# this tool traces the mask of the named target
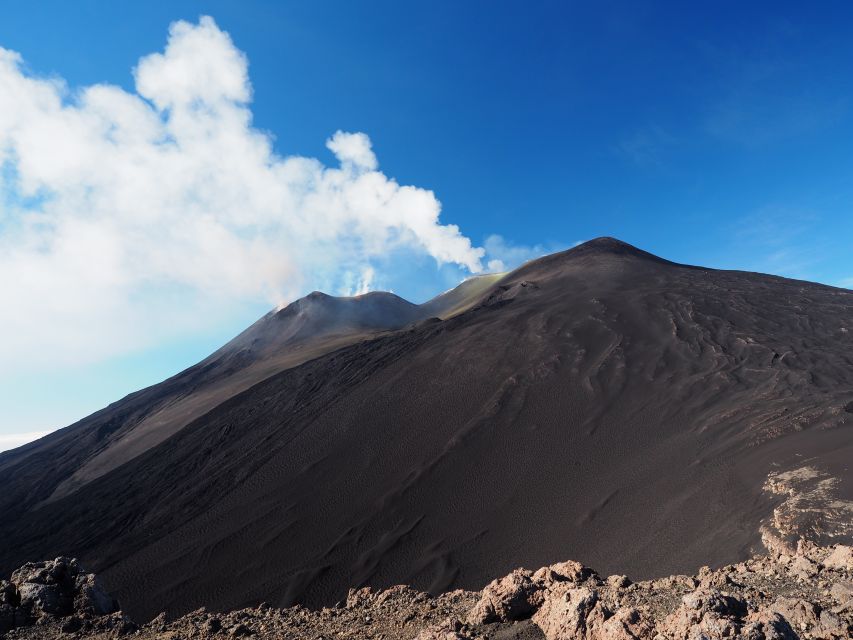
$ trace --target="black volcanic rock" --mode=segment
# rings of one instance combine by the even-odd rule
[[[14,628],[40,623],[45,618],[59,618],[73,615],[102,616],[118,611],[118,603],[104,591],[95,575],[85,572],[75,559],[61,557],[51,561],[27,563],[12,573],[9,580],[0,580],[0,635]]]
[[[762,491],[768,476],[809,463],[834,479],[839,501],[851,500],[848,464],[853,452],[853,416],[845,409],[853,399],[853,291],[757,274],[676,265],[613,239],[600,239],[530,263],[494,281],[480,280],[459,300],[450,295],[446,312],[415,313],[404,301],[381,295],[345,322],[322,294],[310,297],[279,318],[273,313],[205,362],[160,387],[142,392],[53,437],[0,456],[0,540],[0,569],[10,570],[28,558],[74,552],[97,570],[133,617],[144,621],[163,609],[174,615],[202,606],[227,609],[259,602],[333,604],[352,586],[406,583],[436,592],[456,586],[477,588],[518,566],[543,566],[566,557],[642,579],[744,559],[761,544],[759,531],[781,499]],[[145,438],[146,418],[182,397],[183,406],[206,393],[205,405],[163,438],[128,455],[115,440]],[[347,342],[317,347],[343,325]],[[840,529],[823,532],[835,542],[850,533]],[[266,373],[245,377],[247,368],[261,366]],[[370,323],[391,316],[393,324]]]

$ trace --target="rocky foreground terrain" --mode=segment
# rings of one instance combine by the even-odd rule
[[[376,592],[366,588],[350,591],[347,600],[334,607],[311,610],[299,606],[280,609],[264,605],[223,614],[201,609],[171,621],[162,615],[140,626],[119,611],[118,604],[104,592],[95,576],[84,572],[73,559],[27,564],[0,583],[0,637],[13,639],[131,637],[151,640],[238,637],[327,640],[338,638],[444,640],[481,639],[614,640],[698,640],[724,638],[756,640],[809,639],[840,639],[853,637],[853,548],[843,545],[823,547],[801,542],[796,549],[783,549],[715,570],[705,567],[695,576],[678,575],[636,583],[621,575],[603,577],[578,562],[568,561],[531,571],[520,568],[486,586],[482,592],[456,590],[436,597],[402,586]]]

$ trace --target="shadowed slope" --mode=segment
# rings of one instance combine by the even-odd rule
[[[758,529],[776,503],[761,492],[768,473],[810,460],[841,480],[842,493],[848,491],[853,415],[845,409],[853,399],[853,291],[749,273],[716,271],[672,264],[614,240],[602,239],[528,264],[494,283],[472,308],[440,322],[421,323],[331,352],[267,378],[209,411],[165,441],[64,498],[1,523],[0,568],[13,567],[25,558],[77,553],[100,572],[131,613],[143,619],[167,608],[173,614],[199,607],[230,608],[255,602],[333,604],[350,586],[407,583],[437,591],[453,586],[477,587],[518,565],[539,566],[569,556],[642,579],[740,559],[759,544]]]

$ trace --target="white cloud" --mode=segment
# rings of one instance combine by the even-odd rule
[[[327,141],[327,146],[346,167],[356,171],[372,171],[377,169],[378,165],[377,159],[372,150],[369,137],[363,133],[347,134],[338,130],[333,137]]]
[[[238,302],[263,300],[280,304],[309,287],[342,288],[346,273],[360,274],[355,291],[367,290],[375,279],[374,262],[392,251],[424,252],[440,263],[452,263],[479,273],[484,250],[473,246],[455,225],[440,224],[441,205],[430,190],[400,185],[380,170],[367,134],[336,132],[326,143],[340,164],[330,167],[313,158],[275,155],[269,135],[252,127],[247,59],[209,17],[196,24],[173,23],[165,51],[142,58],[135,70],[136,93],[103,83],[71,91],[61,80],[38,78],[25,71],[20,55],[0,47],[0,295],[4,310],[0,317],[0,368],[84,363],[132,351],[204,326]]]
[[[36,440],[50,433],[50,431],[30,431],[32,432],[10,433],[0,433],[0,452],[16,448],[23,445]]]
[[[837,286],[844,288],[853,289],[853,277],[848,277],[850,278],[845,278],[839,281]]]
[[[142,59],[135,71],[136,84],[139,94],[151,100],[161,110],[169,108],[188,108],[194,103],[210,105],[221,103],[247,103],[252,95],[247,70],[248,62],[243,53],[236,49],[227,34],[219,29],[212,18],[205,16],[195,25],[182,21],[174,23],[170,26],[169,40],[164,54],[152,54]]]

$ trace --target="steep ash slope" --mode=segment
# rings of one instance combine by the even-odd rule
[[[10,570],[28,558],[75,554],[99,572],[132,616],[142,620],[165,609],[177,614],[202,606],[227,609],[256,602],[334,604],[350,586],[405,583],[437,591],[453,586],[475,588],[518,565],[540,566],[567,556],[642,579],[742,559],[759,544],[759,527],[774,506],[761,491],[768,473],[800,465],[805,458],[840,479],[842,497],[849,497],[847,462],[853,452],[853,292],[751,273],[717,271],[672,264],[609,238],[530,263],[498,281],[472,309],[443,321],[424,322],[331,352],[274,375],[224,402],[156,446],[72,494],[0,522],[0,568]]]
[[[279,310],[270,312],[205,360],[161,383],[133,394],[67,428],[14,451],[0,453],[0,483],[8,489],[0,495],[0,512],[10,518],[34,506],[66,496],[155,446],[218,405],[272,375],[339,348],[435,315],[451,314],[457,306],[466,304],[478,292],[467,280],[457,288],[420,306],[414,305],[391,293],[375,292],[353,297],[338,298],[315,292]]]
[[[369,337],[379,332],[401,328],[423,316],[418,306],[389,293],[377,292],[350,298],[336,298],[316,291],[278,311],[269,313],[197,366],[204,374],[193,382],[191,391],[174,394],[138,422],[128,422],[118,437],[114,438],[58,485],[49,500],[69,495],[79,487],[100,477],[160,443],[197,418],[229,398],[274,374],[333,350]]]

